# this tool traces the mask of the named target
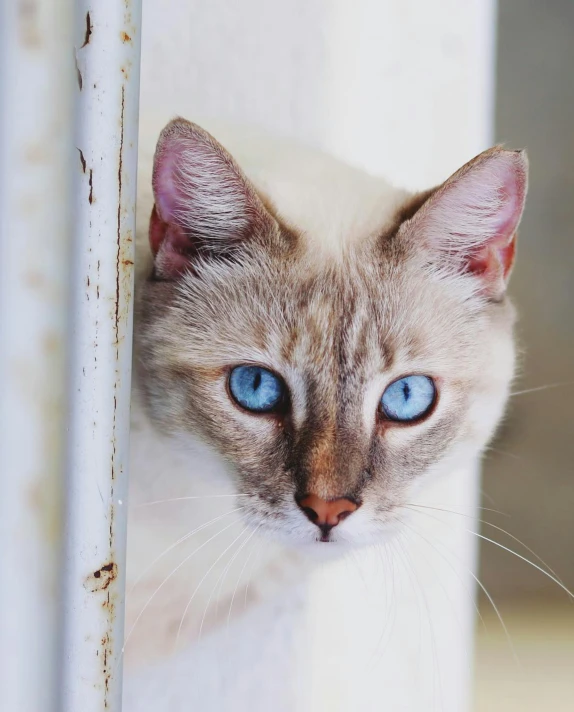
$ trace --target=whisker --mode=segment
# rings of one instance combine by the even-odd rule
[[[247,601],[249,588],[252,580],[254,571],[256,564],[260,561],[261,557],[261,551],[263,543],[263,539],[260,539],[256,544],[257,552],[258,556],[253,558],[247,581],[246,587],[244,593],[244,612],[247,608]]]
[[[514,659],[518,666],[521,667],[521,664],[517,654],[510,634],[501,614],[492,597],[486,588],[475,574],[467,567],[465,567],[468,573],[475,581],[484,593],[491,605],[501,625],[508,643]],[[438,553],[440,552],[434,543],[433,544],[416,529],[410,528],[414,532]],[[484,621],[475,602],[473,603],[480,619],[484,626]],[[438,521],[442,521],[436,517],[424,512],[420,514],[424,514]],[[447,547],[442,547],[452,555],[454,553],[449,551]]]
[[[490,503],[494,505],[496,504],[496,502],[492,496],[490,495],[481,487],[480,489],[480,493],[482,497]],[[477,508],[480,509],[484,509],[486,508],[480,507]]]
[[[232,608],[242,576],[248,564],[251,559],[254,552],[257,547],[257,543],[255,543],[251,549],[247,557],[244,562],[240,572],[235,586],[233,592],[230,603],[226,624],[226,636],[227,636],[229,629],[230,620],[232,612]],[[253,537],[262,525],[262,521],[255,529],[251,536]]]
[[[423,505],[412,503],[408,503],[408,506],[429,509],[433,509],[438,511],[442,511],[454,514],[458,514],[461,516],[465,516],[470,517],[474,519],[473,515],[464,514],[439,505],[434,506],[428,505]],[[510,514],[495,509],[484,507],[477,507],[477,509],[497,514],[505,517],[510,518]]]
[[[462,580],[456,568],[441,552],[434,544],[416,529],[408,524],[403,520],[399,520],[402,524],[421,538],[438,553],[453,572],[459,581],[464,587],[467,594],[474,607],[478,617],[484,626],[484,621],[474,597]],[[445,592],[446,597],[451,600],[449,596],[446,594],[446,590],[441,583],[441,587]],[[461,625],[460,620],[459,621],[459,625]],[[426,514],[423,511],[422,514]]]
[[[492,523],[480,518],[476,518],[476,521],[495,529],[503,533],[526,549],[536,559],[546,567],[546,569],[560,581],[560,578],[556,572],[533,550],[516,536],[504,529]],[[434,507],[428,507],[424,505],[411,505],[416,507],[428,509],[438,509],[436,510],[461,516],[475,520],[475,518],[471,515],[454,511],[455,510],[442,509]]]
[[[515,454],[505,451],[489,446],[484,449],[487,451],[494,452],[494,453],[503,455],[519,461],[523,459],[523,458]]]
[[[437,693],[441,709],[444,709],[441,675],[438,660],[438,649],[436,643],[436,632],[432,620],[430,609],[426,595],[419,581],[407,551],[403,546],[401,541],[396,541],[403,553],[406,562],[420,594],[427,613],[427,622],[431,639],[431,648],[433,656],[433,668],[434,672],[433,681],[433,701]]]
[[[574,595],[559,579],[552,575],[547,571],[523,556],[511,549],[477,532],[466,530],[467,531],[482,539],[491,543],[527,563],[551,580],[567,593],[570,598],[574,599]]]
[[[139,621],[155,597],[164,586],[178,570],[197,553],[218,536],[238,522],[232,522],[208,539],[180,562],[156,589],[147,601],[131,627],[126,637],[117,662],[118,665],[122,657],[126,647]]]
[[[219,587],[217,595],[216,612],[216,617],[220,616],[219,615],[219,605],[221,596],[221,592],[225,578],[230,568],[237,557],[242,551],[244,546],[249,542],[253,535],[255,530],[241,543],[241,544],[232,556],[226,565],[216,584],[219,583]]]
[[[147,573],[152,569],[155,564],[176,547],[194,535],[233,513],[243,510],[246,507],[238,507],[214,518],[206,523],[199,526],[181,537],[175,542],[167,548],[150,563],[137,577],[129,590],[128,594],[131,594],[137,585],[145,575]]]
[[[544,385],[515,392],[508,394],[512,397],[536,392],[555,388],[574,385],[574,381],[570,381],[566,382],[562,382]]]
[[[174,648],[174,654],[177,650],[178,644],[185,618],[190,606],[193,601],[203,582],[216,565],[227,552],[239,539],[247,530],[243,529],[240,533],[224,550],[215,560],[204,574],[194,590],[185,608],[178,628]],[[205,617],[205,612],[202,620],[202,624]]]
[[[383,547],[378,546],[377,549],[383,572],[390,570],[391,576],[386,576],[387,582],[390,578],[391,584],[391,588],[385,587],[385,621],[373,654],[371,670],[376,663],[376,659],[379,654],[383,655],[386,644],[392,635],[393,629],[396,622],[396,605],[395,578],[396,574],[395,570],[394,557],[390,555],[389,549],[394,554],[391,544],[384,547],[386,561],[383,561]],[[388,602],[392,599],[392,603]]]
[[[188,496],[164,499],[143,503],[133,506],[133,509],[137,509],[154,505],[179,501],[212,499],[235,497],[247,497],[251,495],[245,494],[233,493],[235,494],[222,494],[208,495]]]

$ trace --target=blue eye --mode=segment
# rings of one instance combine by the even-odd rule
[[[255,412],[270,412],[281,402],[285,388],[280,378],[267,369],[257,366],[238,366],[231,371],[229,382],[229,389],[233,397],[238,404],[247,410]]]
[[[385,391],[381,399],[381,406],[384,413],[391,420],[407,422],[419,419],[429,411],[435,401],[436,391],[434,383],[430,377],[422,375],[410,375],[399,379],[390,384]]]

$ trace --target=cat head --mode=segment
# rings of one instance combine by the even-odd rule
[[[297,208],[286,214],[280,200],[290,192],[267,182],[265,195],[252,184],[232,157],[204,129],[177,118],[160,133],[153,169],[154,202],[149,232],[154,271],[143,287],[138,335],[142,383],[152,419],[162,431],[183,437],[199,437],[229,465],[235,489],[244,495],[250,523],[295,544],[325,541],[361,544],[378,540],[398,518],[415,486],[481,452],[501,417],[514,368],[512,328],[515,315],[504,291],[514,261],[516,232],[522,214],[528,174],[525,154],[495,147],[474,158],[436,189],[409,197],[376,179],[358,178],[349,168],[324,172],[325,186],[348,170],[330,207],[299,185],[297,198],[283,201]],[[349,205],[354,215],[343,217]]]

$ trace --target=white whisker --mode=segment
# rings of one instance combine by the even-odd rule
[[[549,389],[552,389],[560,387],[566,387],[574,385],[574,381],[563,382],[555,383],[527,389],[511,393],[510,394],[511,397],[532,393]]]
[[[246,568],[248,564],[251,559],[254,552],[257,547],[257,541],[252,547],[247,557],[244,562],[240,572],[235,586],[233,592],[230,603],[226,624],[226,637],[229,629],[230,620],[232,612],[233,605],[237,592],[241,579]],[[252,533],[251,537],[253,537],[262,525],[262,521]]]
[[[256,564],[258,563],[261,557],[261,548],[263,543],[263,539],[260,539],[256,546],[257,546],[257,550],[258,556],[253,558],[252,564],[250,569],[246,586],[244,593],[244,612],[247,608],[247,604],[248,592],[251,582]]]
[[[421,538],[441,556],[442,560],[446,563],[453,572],[465,590],[476,611],[478,617],[484,626],[484,621],[481,615],[477,604],[475,600],[475,596],[468,590],[468,588],[464,583],[455,567],[437,547],[419,531],[402,520],[398,520],[406,527]],[[438,582],[441,588],[445,593],[446,598],[452,603],[452,600],[447,593],[445,588],[438,578]],[[462,625],[460,619],[458,619],[459,624],[462,630]]]
[[[497,454],[500,454],[504,456],[509,457],[516,460],[522,460],[523,458],[515,454],[492,447],[488,446],[484,449],[487,451],[493,452]]]
[[[491,605],[501,625],[508,643],[514,659],[518,666],[521,667],[521,664],[517,654],[510,634],[501,614],[492,597],[486,588],[475,574],[465,566],[467,572],[474,580],[484,593]],[[438,553],[440,553],[436,546],[437,542],[433,544],[417,530],[410,528],[414,532]],[[475,608],[482,623],[485,623],[477,607],[476,603],[474,603]],[[436,517],[424,512],[420,514],[424,514],[438,521],[442,521]],[[443,546],[442,548],[454,556],[453,552]]]
[[[178,540],[168,547],[149,564],[137,577],[129,590],[128,594],[131,594],[137,585],[145,575],[147,573],[151,570],[155,564],[176,547],[194,535],[233,513],[243,510],[246,507],[238,507],[214,518],[206,523],[203,524],[179,538]]]
[[[563,590],[567,593],[570,598],[574,599],[574,594],[557,578],[544,569],[513,550],[477,532],[470,530],[465,530],[474,535],[504,550],[525,562],[542,573],[544,575],[555,583]]]
[[[245,494],[233,493],[235,494],[224,494],[208,495],[188,496],[164,499],[148,502],[133,506],[134,509],[155,505],[179,501],[198,500],[211,499],[235,497],[247,497],[251,495]]]
[[[429,630],[431,642],[431,647],[433,658],[433,668],[434,672],[433,681],[433,701],[437,693],[441,709],[444,709],[441,675],[440,674],[440,668],[438,662],[438,650],[436,644],[436,634],[427,598],[414,569],[411,560],[409,559],[407,550],[403,546],[401,541],[396,541],[403,553],[405,561],[408,565],[408,569],[410,572],[421,597],[426,610],[427,615],[426,619]]]
[[[406,507],[407,506],[428,509],[439,511],[443,511],[448,513],[457,514],[463,516],[469,517],[474,519],[474,516],[466,514],[461,513],[450,509],[441,505],[423,505],[412,503],[407,503]],[[510,518],[510,515],[504,512],[495,509],[484,507],[477,507],[477,509],[497,514],[506,517]]]
[[[219,615],[219,606],[223,584],[230,568],[237,557],[241,552],[246,544],[247,544],[253,536],[255,529],[240,545],[228,562],[218,580],[219,584],[219,587],[217,595],[216,610],[216,617],[220,616]]]
[[[247,530],[243,529],[240,533],[224,550],[215,560],[204,574],[194,590],[184,610],[177,632],[174,648],[174,654],[177,650],[178,644],[185,618],[188,611],[193,601],[203,582],[209,574],[225,554],[239,539]],[[205,617],[205,612],[202,621],[202,627]],[[211,595],[208,603],[211,599]],[[201,628],[200,633],[201,635]]]
[[[136,618],[125,639],[117,663],[119,663],[124,653],[126,647],[139,621],[155,597],[163,587],[177,571],[181,569],[183,565],[215,538],[220,535],[225,531],[238,522],[231,522],[222,529],[207,540],[190,554],[184,558],[182,562],[174,568],[171,572],[156,589],[147,601]]]
[[[560,578],[556,572],[533,550],[516,536],[504,529],[492,523],[480,518],[476,518],[471,515],[466,514],[447,509],[444,509],[422,505],[409,505],[419,508],[430,509],[444,512],[472,519],[501,532],[522,546],[540,562],[546,567],[546,569],[560,581]]]

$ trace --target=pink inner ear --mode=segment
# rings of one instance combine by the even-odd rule
[[[527,180],[527,160],[522,153],[507,151],[497,148],[481,154],[449,179],[430,201],[422,226],[431,245],[457,268],[480,278],[483,292],[497,297],[502,294],[514,261],[516,245],[516,234],[524,206]]]
[[[158,272],[167,276],[174,278],[181,275],[189,269],[189,255],[191,240],[177,224],[164,222],[159,215],[155,204],[150,218],[149,235],[150,244]]]
[[[498,284],[504,284],[509,276],[514,262],[516,250],[516,232],[523,210],[526,186],[525,176],[516,163],[507,166],[501,161],[499,166],[495,166],[501,171],[493,170],[493,176],[499,179],[502,184],[496,192],[498,208],[494,213],[492,223],[493,233],[477,251],[470,255],[467,264],[468,271],[482,277],[489,287]]]
[[[480,277],[485,281],[489,283],[496,282],[500,280],[506,281],[509,276],[514,263],[516,248],[516,232],[511,238],[510,242],[506,242],[506,238],[502,241],[492,240],[483,247],[469,257],[467,264],[467,271]]]
[[[177,164],[181,148],[180,142],[175,138],[164,142],[155,157],[152,183],[155,200],[159,215],[164,222],[171,223],[175,221],[177,208],[181,200],[181,195],[176,182],[178,168]]]

